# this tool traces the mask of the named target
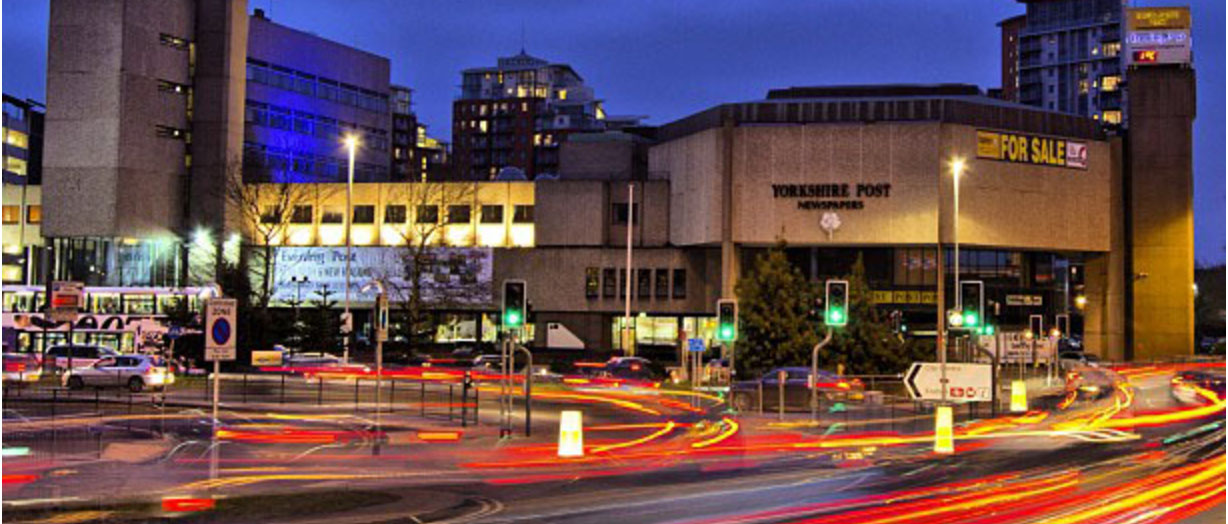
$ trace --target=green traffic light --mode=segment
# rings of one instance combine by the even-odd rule
[[[971,327],[978,325],[978,318],[976,314],[972,312],[966,312],[963,316],[963,325]]]
[[[829,312],[828,319],[828,323],[831,324],[836,325],[844,323],[845,319],[845,316],[842,310],[838,309],[834,309]]]
[[[720,338],[727,341],[729,340],[733,340],[734,336],[734,328],[730,325],[722,325],[720,328]]]
[[[515,327],[521,325],[522,321],[522,317],[519,311],[511,310],[505,313],[505,324],[511,327]]]

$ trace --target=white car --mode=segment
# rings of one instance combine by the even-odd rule
[[[73,368],[86,368],[92,366],[101,359],[118,356],[118,352],[110,348],[96,345],[83,344],[74,346],[62,345],[56,345],[47,349],[45,358],[53,360],[54,366],[58,372],[69,368],[70,355]]]
[[[133,392],[139,392],[147,387],[161,388],[174,383],[174,374],[166,366],[164,361],[159,357],[147,355],[120,355],[100,359],[90,367],[73,369],[64,376],[64,384],[71,389],[81,389],[87,386],[100,387],[126,387]]]

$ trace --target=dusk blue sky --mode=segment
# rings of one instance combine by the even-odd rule
[[[529,54],[572,65],[605,101],[609,114],[648,114],[650,123],[664,123],[720,103],[762,98],[769,88],[796,85],[907,82],[966,82],[989,88],[1000,84],[999,20],[1023,12],[1023,5],[1011,0],[918,1],[914,0],[768,2],[549,0],[536,2],[499,0],[408,1],[402,0],[252,0],[250,8],[264,8],[274,21],[385,56],[391,59],[393,82],[415,88],[415,109],[435,135],[448,139],[452,106],[463,68],[493,65],[496,58],[520,51],[522,29]],[[1221,0],[1181,2],[1135,1],[1138,6],[1193,4],[1195,66],[1198,74],[1198,115],[1195,125],[1195,190],[1196,258],[1201,262],[1223,262],[1225,256],[1225,3]],[[3,0],[3,91],[21,97],[44,99],[48,0]]]

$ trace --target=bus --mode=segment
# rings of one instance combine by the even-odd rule
[[[187,287],[180,288],[150,287],[85,287],[83,306],[77,319],[70,328],[69,323],[48,321],[39,309],[45,300],[46,287],[38,286],[3,286],[3,344],[5,353],[38,353],[51,346],[68,343],[68,337],[71,330],[74,344],[93,344],[112,348],[122,353],[153,353],[165,345],[164,336],[169,328],[167,314],[184,311],[182,304],[186,303],[188,313],[201,314],[203,302],[202,294],[207,288]]]

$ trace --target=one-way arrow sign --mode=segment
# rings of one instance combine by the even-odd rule
[[[992,401],[992,366],[987,364],[949,363],[946,366],[946,384],[947,392],[946,399],[962,401]],[[941,400],[943,389],[941,363],[917,362],[911,365],[905,376],[904,382],[910,396],[915,400]]]

